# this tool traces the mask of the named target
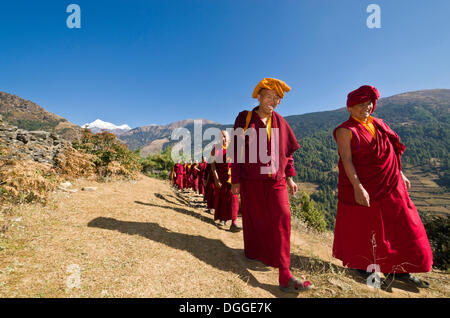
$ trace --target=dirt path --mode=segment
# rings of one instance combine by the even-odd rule
[[[47,207],[31,206],[18,207],[13,214],[4,216],[10,227],[0,239],[0,297],[287,297],[278,290],[278,271],[255,261],[249,261],[244,257],[242,233],[235,233],[219,229],[214,225],[213,216],[207,213],[200,197],[192,194],[179,194],[166,182],[142,176],[140,181],[123,181],[100,184],[92,181],[78,180],[71,187],[80,190],[74,193],[59,191],[53,195],[52,202]],[[359,282],[331,257],[331,234],[320,235],[309,233],[302,226],[292,237],[292,266],[295,275],[305,274],[314,281],[317,289],[298,295],[303,297],[449,297],[448,274],[436,272],[424,275],[434,286],[427,291],[404,288],[395,288],[389,293],[369,288],[363,282]],[[79,191],[86,186],[96,186],[95,191]]]

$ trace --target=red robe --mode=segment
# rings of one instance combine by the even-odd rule
[[[259,260],[269,266],[280,268],[290,268],[290,245],[291,215],[285,176],[295,176],[292,155],[300,146],[288,123],[276,112],[272,112],[272,129],[278,129],[279,143],[278,159],[274,155],[271,161],[278,160],[279,164],[278,170],[269,175],[261,173],[261,167],[270,166],[270,163],[266,164],[262,163],[258,154],[256,163],[249,163],[249,142],[255,143],[259,154],[259,137],[268,140],[266,126],[255,111],[257,107],[252,110],[252,116],[248,127],[255,128],[257,133],[261,127],[265,135],[256,134],[256,139],[245,141],[245,164],[237,161],[236,140],[232,138],[232,146],[235,150],[232,168],[232,184],[240,183],[241,205],[244,240],[244,252],[247,258]],[[244,128],[246,123],[247,111],[242,111],[236,119],[234,128]],[[275,154],[271,150],[271,142],[267,141],[268,154]],[[272,133],[271,139],[275,137]]]
[[[192,188],[193,186],[193,164],[191,164],[187,166],[187,186],[188,188]]]
[[[200,170],[199,175],[198,192],[200,194],[204,194],[205,192],[205,179],[204,181],[205,175],[205,171],[207,166],[207,162],[203,162],[199,164]]]
[[[191,167],[192,173],[191,171],[192,182],[192,186],[194,190],[194,191],[198,191],[199,179],[199,171],[194,168],[199,168],[199,165],[192,165]]]
[[[207,166],[206,172],[206,176],[207,180],[206,179],[205,193],[204,198],[207,203],[207,208],[209,209],[213,209],[214,207],[215,197],[216,191],[215,186],[214,179],[212,175],[211,166],[209,163]]]
[[[188,164],[184,164],[183,169],[184,167],[183,180],[184,188],[188,188],[189,187],[188,182]]]
[[[184,165],[182,164],[177,164],[176,167],[176,183],[178,187],[182,190],[184,186]]]
[[[334,130],[333,135],[336,139],[335,133],[337,128],[347,128],[352,132],[351,144],[352,160],[359,179],[370,196],[370,207],[361,206],[355,202],[353,188],[347,176],[341,158],[339,161],[338,202],[333,249],[333,256],[343,261],[343,264],[351,268],[366,270],[369,265],[376,264],[380,266],[380,271],[384,273],[427,272],[431,270],[432,262],[432,251],[425,230],[415,206],[411,200],[401,176],[401,156],[405,148],[400,142],[397,134],[393,131],[380,119],[374,118],[373,123],[376,128],[376,138],[352,117]]]
[[[214,216],[214,220],[226,221],[231,220],[236,220],[238,215],[239,207],[239,195],[234,195],[231,191],[231,185],[228,181],[230,177],[229,171],[231,168],[231,160],[227,160],[226,156],[227,150],[225,149],[220,149],[215,152],[215,158],[223,157],[222,158],[221,162],[216,161],[215,165],[218,177],[221,184],[221,188],[216,190],[216,195],[214,205],[215,212]]]

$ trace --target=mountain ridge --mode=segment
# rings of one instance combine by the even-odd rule
[[[2,115],[4,121],[21,129],[30,130],[41,130],[58,134],[68,140],[72,141],[80,137],[81,135],[82,128],[70,122],[66,119],[60,116],[46,110],[42,107],[31,101],[27,100],[15,95],[0,91],[0,115]]]

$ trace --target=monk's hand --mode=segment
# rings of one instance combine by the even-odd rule
[[[291,177],[288,177],[286,180],[291,194],[293,195],[298,191],[298,187],[296,183],[293,181]]]
[[[232,194],[237,195],[241,194],[240,193],[240,185],[239,183],[237,184],[232,184],[231,188]]]
[[[354,187],[354,191],[355,201],[359,204],[363,206],[370,207],[370,198],[368,193],[362,185],[361,184],[359,185]]]
[[[401,174],[401,175],[404,182],[407,190],[409,190],[411,188],[411,184],[409,180],[403,173],[402,171]]]
[[[222,186],[221,182],[218,180],[216,180],[215,183],[216,188],[220,189]]]

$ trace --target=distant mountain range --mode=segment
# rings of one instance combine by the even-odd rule
[[[149,154],[156,153],[177,142],[169,140],[174,129],[179,128],[187,128],[192,134],[194,127],[194,119],[188,119],[179,121],[166,125],[153,125],[135,128],[117,137],[127,144],[129,149],[132,150],[141,149],[141,156],[145,157]],[[200,122],[201,120],[203,131],[210,127],[224,127],[219,123],[204,119],[195,119]]]
[[[131,129],[132,128],[125,124],[118,126],[115,125],[111,123],[103,121],[97,118],[94,122],[87,124],[82,125],[82,128],[88,128],[94,133],[100,132],[104,130],[113,133],[118,136],[123,134],[131,130]]]
[[[87,126],[94,134],[103,130],[113,133],[126,144],[131,151],[140,148],[142,156],[158,152],[175,143],[175,141],[170,141],[170,137],[173,130],[177,128],[186,128],[192,132],[194,124],[194,119],[188,119],[171,123],[167,125],[149,125],[132,129],[126,124],[118,126],[114,124],[97,119],[91,123],[85,124],[81,127],[56,114],[51,113],[35,103],[5,92],[0,92],[0,115],[2,115],[4,121],[25,130],[40,130],[57,133],[62,137],[68,140],[73,141],[81,137],[83,128]],[[204,129],[213,126],[223,127],[219,123],[203,119],[197,119],[202,121]]]

